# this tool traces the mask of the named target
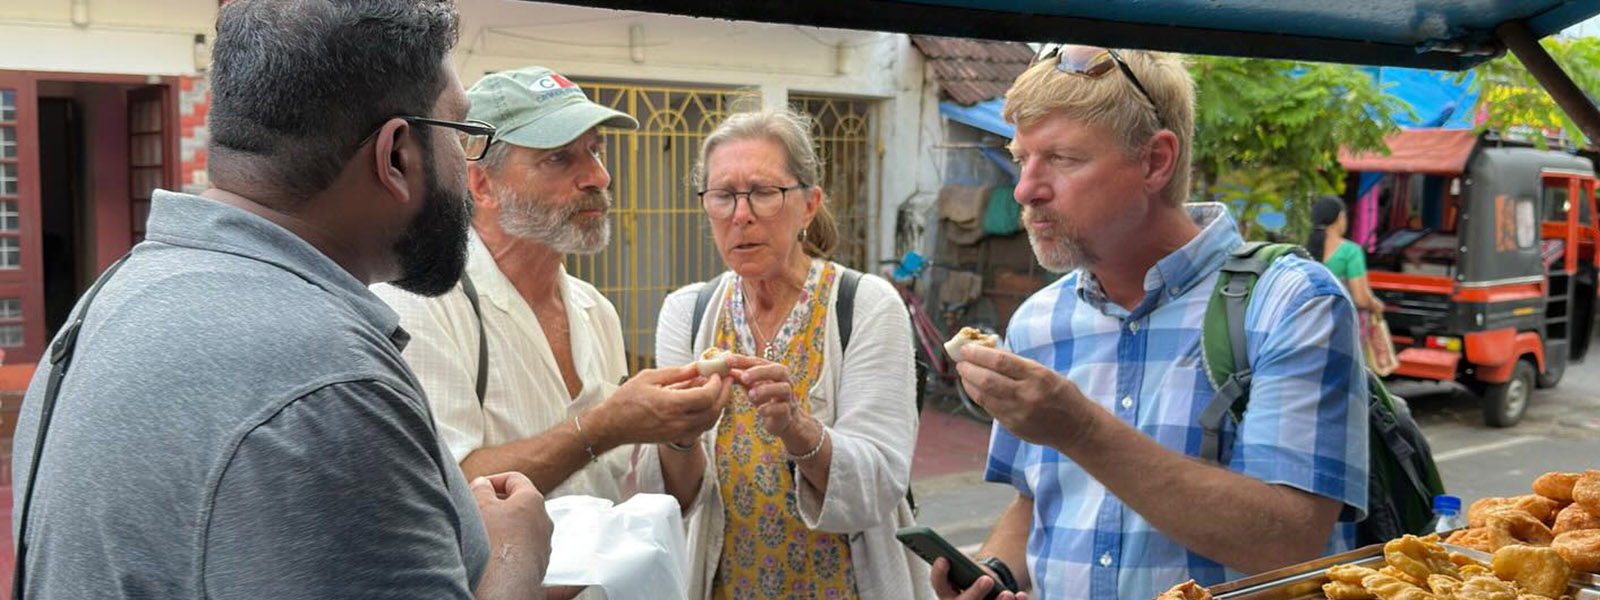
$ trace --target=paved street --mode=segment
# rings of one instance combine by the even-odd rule
[[[1572,365],[1557,388],[1537,391],[1524,421],[1514,428],[1494,429],[1484,425],[1475,396],[1441,385],[1400,385],[1393,389],[1406,395],[1431,444],[1448,490],[1469,502],[1480,497],[1528,494],[1530,481],[1546,471],[1600,468],[1600,339],[1585,364]],[[913,475],[920,522],[936,529],[956,546],[971,549],[985,538],[999,510],[1016,494],[1008,487],[980,481],[988,430],[974,421],[929,410],[925,413]]]

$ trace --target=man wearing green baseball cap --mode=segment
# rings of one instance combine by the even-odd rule
[[[475,209],[467,269],[456,291],[428,299],[382,285],[376,292],[395,309],[412,338],[404,354],[426,390],[441,437],[469,477],[510,470],[524,473],[550,498],[579,493],[621,502],[634,444],[661,443],[693,437],[713,426],[729,394],[724,378],[714,377],[696,386],[696,367],[644,371],[628,381],[620,321],[613,305],[590,284],[566,274],[564,255],[597,253],[609,243],[610,175],[602,161],[604,142],[600,128],[638,128],[634,117],[592,102],[575,83],[548,68],[530,67],[486,75],[468,90],[471,107],[468,118],[496,126],[496,138],[483,159],[469,165],[469,185]]]

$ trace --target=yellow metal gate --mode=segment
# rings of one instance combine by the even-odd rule
[[[877,175],[872,168],[873,142],[869,116],[870,106],[868,101],[792,94],[789,101],[794,108],[813,117],[813,135],[818,145],[823,168],[823,178],[831,208],[838,219],[840,243],[834,255],[835,261],[870,273],[875,269],[876,255],[872,250],[877,241],[878,196]]]
[[[701,142],[728,113],[755,105],[753,93],[748,90],[579,82],[588,95],[597,102],[634,116],[641,123],[638,131],[607,130],[605,162],[613,177],[613,237],[609,248],[593,256],[568,256],[568,271],[593,284],[615,304],[621,321],[631,371],[653,366],[654,336],[661,303],[668,293],[684,285],[712,277],[724,269],[689,177]],[[830,199],[840,220],[841,246],[838,260],[862,268],[875,223],[875,202],[871,199],[868,121],[864,102],[795,96],[795,106],[815,114]]]

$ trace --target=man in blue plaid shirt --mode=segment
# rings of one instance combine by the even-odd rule
[[[1178,58],[1152,53],[1068,46],[1046,49],[1008,92],[1004,116],[1018,128],[1011,149],[1022,170],[1015,192],[1036,256],[1044,267],[1068,274],[1031,297],[1010,320],[1006,351],[967,348],[959,369],[969,394],[996,418],[985,478],[1012,485],[1019,495],[1002,514],[977,559],[992,572],[1010,571],[1020,588],[1046,599],[1149,600],[1171,585],[1193,578],[1205,585],[1300,562],[1353,545],[1355,521],[1365,514],[1368,482],[1367,396],[1353,305],[1337,280],[1320,264],[1292,257],[1277,261],[1260,279],[1246,313],[1247,355],[1254,373],[1249,409],[1240,423],[1223,428],[1224,467],[1201,461],[1199,415],[1212,399],[1200,342],[1203,317],[1220,267],[1242,238],[1222,205],[1188,204],[1194,85]],[[986,577],[960,595],[946,580],[948,566],[940,559],[932,579],[941,598],[981,599],[993,583]]]

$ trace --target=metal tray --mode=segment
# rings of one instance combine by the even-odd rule
[[[1337,564],[1350,564],[1378,568],[1384,565],[1383,544],[1376,544],[1343,553],[1209,587],[1215,600],[1323,600],[1321,586],[1329,581],[1325,571]],[[1600,574],[1579,573],[1573,577],[1568,591],[1575,600],[1600,600]],[[1446,549],[1471,556],[1487,564],[1491,555],[1480,551],[1444,543]]]

